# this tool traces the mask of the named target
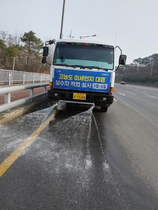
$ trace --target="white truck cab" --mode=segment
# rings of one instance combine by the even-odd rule
[[[51,67],[50,68],[50,84],[51,88],[48,92],[48,97],[54,99],[77,102],[88,102],[93,103],[100,106],[102,111],[107,111],[108,107],[113,103],[113,96],[115,76],[115,49],[114,45],[102,42],[82,40],[82,39],[77,40],[71,39],[61,39],[59,40],[52,40],[48,41],[43,49],[43,54],[42,63],[49,63]],[[119,60],[119,65],[124,65],[126,60],[126,56],[122,54],[122,50]]]

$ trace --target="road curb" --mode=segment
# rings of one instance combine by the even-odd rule
[[[46,97],[43,97],[39,99],[34,100],[36,101],[28,102],[28,103],[17,107],[9,110],[9,111],[1,113],[0,114],[0,125],[5,124],[29,112],[32,111],[38,106],[44,102],[46,102],[50,100]]]

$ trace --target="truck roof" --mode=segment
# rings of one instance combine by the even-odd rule
[[[59,39],[55,41],[58,42],[68,42],[73,43],[71,42],[75,43],[73,42],[84,43],[99,44],[113,46],[114,48],[114,44],[105,42],[92,40],[80,39]]]

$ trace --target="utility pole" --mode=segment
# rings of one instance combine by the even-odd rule
[[[60,37],[58,38],[62,39],[63,35],[62,32],[63,34],[63,26],[64,16],[65,4],[65,0],[63,0],[63,4],[62,15],[61,24]]]
[[[13,59],[13,70],[14,72],[15,64],[15,56]]]
[[[151,68],[150,73],[150,77],[152,77],[152,73],[153,69],[154,60],[155,59],[151,58]]]

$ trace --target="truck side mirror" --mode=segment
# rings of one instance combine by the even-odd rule
[[[44,57],[48,56],[48,47],[44,46],[43,49],[43,56],[46,56]]]
[[[42,58],[42,62],[43,64],[46,63],[46,56],[43,56]]]
[[[125,65],[126,63],[127,56],[126,55],[122,55],[122,53],[119,58],[119,65]]]

